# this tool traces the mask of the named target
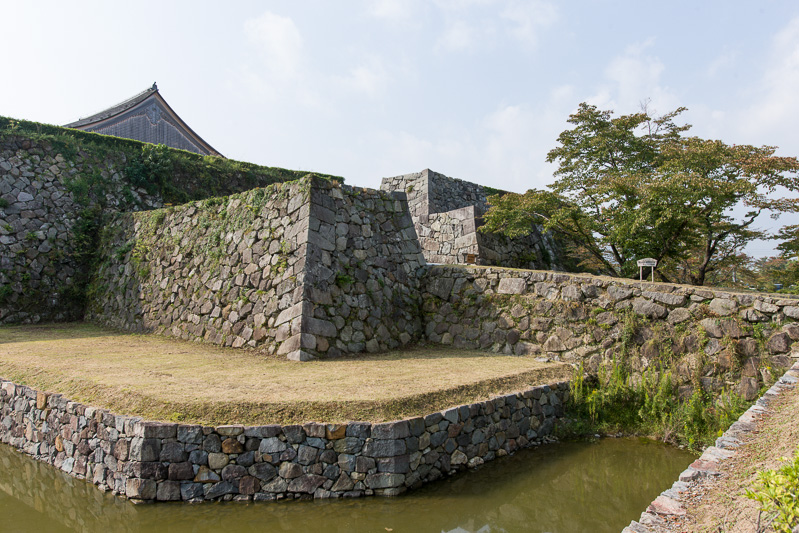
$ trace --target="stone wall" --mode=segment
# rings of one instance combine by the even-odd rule
[[[421,337],[421,301],[419,289],[421,270],[425,263],[409,214],[405,195],[340,185],[335,182],[316,180],[311,190],[308,244],[304,290],[306,304],[302,329],[305,334],[301,349],[312,355],[338,355],[350,353],[383,351],[403,345]]]
[[[431,263],[495,265],[517,268],[550,268],[557,269],[560,262],[558,248],[552,236],[540,232],[537,228],[528,236],[511,239],[501,235],[481,232],[477,230],[483,223],[482,216],[488,210],[487,191],[483,186],[448,177],[427,169],[421,172],[382,179],[381,189],[388,191],[402,191],[407,193],[409,208],[426,260]]]
[[[423,261],[403,195],[350,187],[318,178],[307,178],[223,198],[202,201],[156,211],[120,215],[104,230],[102,262],[91,288],[88,318],[96,322],[133,331],[148,331],[235,347],[249,346],[303,361],[314,356],[384,350],[403,345],[421,336],[419,273]]]
[[[283,341],[291,337],[291,326],[300,327],[292,309],[303,302],[302,284],[305,270],[309,206],[307,181],[278,184],[236,195],[186,204],[161,210],[117,215],[104,229],[101,246],[102,260],[89,292],[91,298],[86,318],[105,325],[133,331],[162,333],[189,340],[201,339],[224,346],[261,346],[280,353]]]
[[[56,394],[49,394],[0,380],[0,440],[75,477],[83,478],[103,489],[138,500],[181,501],[226,500],[262,501],[289,498],[330,498],[381,495],[390,496],[547,440],[557,418],[563,416],[563,404],[568,400],[568,384],[564,382],[457,407],[421,417],[386,423],[351,422],[344,424],[309,423],[301,425],[248,427],[236,425],[210,427],[169,423],[148,422],[81,405]]]
[[[600,367],[620,358],[628,362],[636,375],[663,364],[677,369],[677,378],[687,391],[696,384],[717,392],[732,380],[747,399],[754,399],[762,381],[770,381],[771,369],[791,367],[791,344],[799,339],[799,300],[756,294],[733,293],[696,287],[633,282],[625,280],[537,271],[516,271],[494,268],[434,266],[430,268],[423,285],[425,335],[428,341],[469,349],[481,349],[508,354],[527,355],[584,365],[587,371],[596,374]]]
[[[169,201],[177,203],[217,195],[225,195],[302,177],[307,173],[255,165],[219,158],[204,158],[199,155],[129,140],[0,117],[0,323],[81,319],[84,310],[85,288],[97,248],[98,231],[110,213],[154,209]]]
[[[86,220],[81,218],[80,211],[97,204],[100,198],[93,197],[83,188],[88,177],[106,184],[106,192],[102,199],[107,208],[129,210],[161,206],[161,198],[148,195],[144,189],[131,187],[119,173],[125,162],[124,154],[116,153],[93,155],[82,151],[68,158],[46,141],[34,141],[26,137],[0,134],[0,323],[74,319],[80,317],[82,310],[76,294],[76,276],[81,268],[79,259],[75,257],[78,239],[86,237]]]

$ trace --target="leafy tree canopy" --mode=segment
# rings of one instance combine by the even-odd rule
[[[658,273],[662,280],[703,285],[711,273],[727,266],[737,258],[746,242],[767,236],[752,225],[763,211],[774,213],[799,210],[798,200],[773,196],[776,191],[797,189],[796,174],[799,164],[796,158],[775,156],[775,146],[726,145],[721,141],[685,136],[691,126],[675,124],[675,120],[685,108],[657,117],[644,110],[635,114],[613,117],[613,113],[583,103],[567,121],[574,126],[560,134],[557,147],[549,152],[547,160],[558,164],[554,182],[547,190],[530,190],[525,193],[491,197],[492,207],[486,215],[485,229],[513,236],[529,233],[533,224],[540,224],[566,241],[583,269],[613,276],[633,276],[638,272],[635,260],[651,256],[659,261]]]

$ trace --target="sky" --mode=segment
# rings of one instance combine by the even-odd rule
[[[683,121],[692,125],[691,134],[729,143],[778,146],[778,155],[799,155],[799,1],[648,1],[446,0],[140,1],[130,2],[47,0],[28,2],[0,1],[5,53],[0,76],[0,115],[62,125],[97,112],[141,92],[155,82],[168,103],[200,136],[229,158],[261,164],[344,176],[346,183],[378,189],[381,178],[429,168],[449,176],[516,192],[552,184],[554,166],[546,162],[546,153],[557,145],[557,135],[569,127],[567,119],[582,101],[623,114],[639,111],[643,101],[659,115],[684,105]],[[758,227],[774,230],[799,218],[761,219]],[[773,242],[759,242],[746,250],[756,256],[773,254]]]

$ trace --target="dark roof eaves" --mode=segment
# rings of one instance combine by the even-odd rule
[[[81,127],[96,122],[110,118],[136,106],[147,99],[152,95],[158,93],[158,89],[150,87],[144,91],[130,98],[107,109],[94,114],[88,117],[82,118],[72,123],[64,125],[64,127],[73,128]]]

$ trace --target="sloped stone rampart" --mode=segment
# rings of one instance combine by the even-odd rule
[[[136,500],[181,501],[227,500],[262,501],[289,498],[332,498],[377,495],[391,496],[546,440],[568,399],[568,384],[564,382],[455,407],[421,417],[385,423],[352,422],[341,424],[272,425],[253,427],[234,425],[216,427],[150,422],[78,404],[56,394],[49,394],[6,381],[0,381],[0,440],[71,475],[91,482],[100,488]]]
[[[149,195],[145,190],[131,187],[120,173],[125,161],[123,153],[91,154],[81,151],[68,158],[46,141],[36,141],[22,136],[2,135],[0,139],[0,323],[75,319],[80,317],[82,310],[77,298],[76,275],[81,267],[76,256],[76,232],[81,210],[94,205],[98,198],[80,198],[78,178],[89,176],[105,182],[107,195],[103,200],[108,209],[131,210],[162,206],[160,198]]]
[[[406,344],[421,335],[419,272],[424,263],[408,212],[404,195],[350,187],[318,178],[307,178],[223,198],[201,201],[157,211],[119,215],[104,231],[102,262],[90,291],[89,320],[133,331],[153,332],[234,347],[255,347],[302,361],[315,356],[380,351]]]
[[[761,384],[771,380],[770,368],[786,368],[792,365],[791,345],[799,339],[799,325],[795,321],[799,307],[799,299],[756,294],[734,293],[697,287],[665,285],[563,273],[474,267],[432,266],[426,275],[423,284],[425,337],[428,341],[468,349],[480,349],[509,354],[534,356],[584,365],[586,370],[595,374],[601,366],[622,357],[638,375],[651,366],[676,366],[678,380],[689,390],[692,384],[699,383],[708,390],[719,391],[732,381],[743,396],[754,400]]]
[[[79,320],[84,314],[85,287],[92,263],[98,231],[108,214],[159,208],[167,201],[181,201],[185,198],[198,199],[239,192],[259,186],[301,178],[304,172],[265,167],[219,158],[205,158],[179,150],[167,149],[161,152],[155,169],[140,162],[146,143],[0,117],[0,270],[0,323],[35,323],[41,321]],[[152,175],[168,163],[171,169],[168,175]]]
[[[307,181],[277,184],[227,197],[191,203],[156,211],[119,214],[104,228],[101,264],[90,289],[91,299],[86,318],[99,323],[131,331],[161,333],[188,340],[200,339],[224,346],[261,346],[282,354],[282,344],[292,336],[291,327],[299,330],[303,291],[309,210]]]

